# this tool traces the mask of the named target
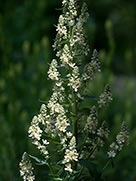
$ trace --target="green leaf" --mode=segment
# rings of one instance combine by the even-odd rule
[[[63,179],[58,176],[59,175],[53,174],[49,174],[50,177],[55,181],[63,181]]]
[[[42,165],[48,165],[48,163],[44,160],[38,158],[29,154],[30,158],[34,159],[37,163],[35,164]]]
[[[85,115],[89,115],[90,113],[90,109],[88,108],[83,108],[79,110],[79,112],[85,114]]]
[[[58,163],[50,163],[52,166],[58,170],[60,170],[62,168],[59,164],[58,166]]]
[[[81,165],[82,165],[88,169],[95,168],[97,168],[97,164],[93,162],[82,159],[82,160],[79,161]]]
[[[54,8],[57,10],[63,10],[63,8]]]
[[[66,41],[58,41],[58,44],[65,44],[69,42]]]
[[[79,181],[88,180],[88,181],[92,181],[92,177],[88,176],[84,176],[80,178]]]
[[[58,145],[61,145],[58,139],[54,139],[45,135],[43,136],[50,142],[52,142]]]
[[[99,100],[101,99],[94,96],[88,95],[82,95],[82,97],[89,99],[95,100]]]
[[[100,172],[98,166],[95,162],[84,160],[80,160],[80,164],[87,168],[92,178],[96,181],[100,181],[102,173]]]

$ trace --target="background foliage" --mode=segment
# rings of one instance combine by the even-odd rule
[[[52,48],[53,40],[56,34],[54,26],[57,22],[60,12],[55,9],[61,7],[61,0],[50,1],[44,0],[30,0],[16,1],[18,0],[7,1],[1,0],[0,3],[0,125],[1,129],[0,140],[0,180],[17,181],[22,180],[19,176],[18,164],[24,151],[27,151],[32,154],[37,154],[32,145],[27,133],[33,115],[37,114],[39,110],[42,101],[47,101],[51,93],[51,83],[47,79],[48,64],[55,55]],[[90,14],[90,18],[85,28],[86,33],[88,36],[91,52],[95,47],[99,52],[102,69],[102,73],[89,85],[92,94],[98,95],[103,89],[106,82],[110,83],[113,90],[114,100],[110,106],[100,113],[100,118],[108,121],[111,131],[110,140],[114,140],[119,130],[121,123],[125,120],[129,127],[131,133],[130,140],[130,146],[124,149],[123,153],[115,160],[115,169],[109,168],[105,173],[105,180],[124,180],[122,181],[136,180],[136,146],[135,142],[136,134],[136,115],[135,111],[136,95],[136,58],[136,38],[135,34],[136,30],[136,26],[135,22],[136,16],[136,2],[133,0],[104,0],[94,1],[86,0]],[[46,176],[47,168],[37,167],[37,180],[49,180]],[[108,149],[104,147],[101,156],[101,163],[106,162],[105,157],[105,151]],[[91,102],[87,100],[87,106],[91,108]],[[88,55],[86,62],[91,61]],[[80,4],[84,0],[80,0]]]

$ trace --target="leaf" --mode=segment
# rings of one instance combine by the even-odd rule
[[[53,174],[49,174],[50,177],[55,181],[63,181],[63,179],[58,176],[59,175]]]
[[[58,41],[58,44],[65,44],[69,42],[66,41]]]
[[[96,163],[94,162],[89,161],[85,160],[80,160],[80,164],[87,168],[90,174],[95,181],[100,181],[101,177],[101,174],[103,173],[100,172],[98,167]]]
[[[97,164],[93,162],[82,159],[82,160],[79,161],[81,165],[82,165],[88,169],[95,168],[97,168]]]
[[[58,170],[60,170],[62,167],[57,164],[59,163],[49,163]]]
[[[38,165],[48,165],[46,161],[38,158],[29,154],[30,157],[36,161]]]
[[[95,100],[99,100],[101,99],[94,96],[88,95],[82,95],[82,97],[89,99]]]
[[[61,145],[59,141],[57,140],[59,139],[54,139],[45,135],[43,136],[50,142],[52,142],[58,145]]]
[[[79,110],[79,112],[84,114],[87,115],[85,114],[89,115],[90,113],[90,109],[88,108],[83,108]]]
[[[63,8],[54,8],[57,10],[63,10]]]
[[[79,181],[87,180],[90,181],[91,180],[92,181],[92,177],[88,176],[84,176],[80,178]]]

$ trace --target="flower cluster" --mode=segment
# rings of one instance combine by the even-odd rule
[[[88,81],[93,79],[96,72],[100,72],[100,64],[97,50],[94,50],[93,53],[91,60],[91,62],[85,66],[84,72],[82,78],[87,84],[88,82]]]
[[[97,116],[98,118],[98,113],[96,108],[97,107],[93,106],[90,112],[90,114],[87,118],[87,121],[84,129],[87,130],[88,130],[89,133],[95,134],[96,132],[97,127],[98,123],[98,119]]]
[[[23,153],[25,154],[23,154],[21,162],[19,163],[20,169],[20,174],[23,178],[24,181],[31,181],[35,180],[35,177],[32,170],[33,170],[32,164],[31,161],[30,161],[28,156],[26,152]]]
[[[97,131],[97,135],[99,136],[98,140],[98,144],[99,146],[103,146],[105,137],[107,139],[109,135],[109,130],[106,122],[104,121],[101,126]]]
[[[64,65],[68,64],[70,67],[74,67],[75,64],[72,63],[73,57],[71,55],[69,48],[67,44],[65,44],[63,49],[62,56],[61,54],[60,59],[63,65]],[[59,56],[59,55],[58,54],[58,56]]]
[[[121,129],[119,133],[117,134],[116,139],[116,144],[114,141],[110,146],[111,149],[108,153],[108,154],[110,158],[114,158],[122,149],[125,144],[128,145],[129,143],[129,134],[127,130],[127,126],[125,122],[123,122],[121,126]]]
[[[50,125],[49,129],[47,129],[47,125],[45,130],[47,134],[48,133],[50,132],[52,134],[50,135],[51,137],[54,136],[52,137],[58,136],[62,139],[64,140],[65,135],[64,137],[63,133],[66,134],[67,127],[69,127],[69,121],[66,116],[66,112],[65,109],[61,103],[63,103],[64,99],[65,99],[63,95],[64,88],[63,90],[63,88],[61,84],[61,87],[54,87],[54,91],[49,101],[47,106],[49,110],[48,120],[48,124]],[[66,138],[65,139],[66,141]]]
[[[49,78],[53,80],[59,80],[59,77],[60,75],[57,69],[57,61],[54,59],[53,59],[50,66],[48,73]]]
[[[67,19],[70,20],[74,20],[74,19],[77,15],[77,11],[76,0],[69,0],[68,5],[68,9],[66,15]]]
[[[76,92],[77,92],[79,87],[80,87],[81,82],[79,76],[79,69],[76,65],[73,69],[72,74],[68,74],[67,77],[68,75],[69,81],[68,86],[72,87],[72,89]]]
[[[77,153],[76,146],[76,140],[74,136],[73,135],[72,139],[71,139],[67,149],[66,149],[64,158],[63,163],[64,165],[65,163],[65,170],[71,172],[73,171],[72,166],[73,165],[71,165],[73,161],[78,161],[78,155],[80,154]]]
[[[105,87],[105,89],[103,93],[101,94],[99,98],[101,99],[98,101],[99,105],[100,108],[104,106],[108,105],[108,103],[112,101],[113,97],[112,99],[111,89],[109,85],[107,84]]]
[[[60,38],[61,39],[66,39],[67,37],[67,27],[63,24],[65,24],[65,19],[63,15],[60,15],[57,27],[56,31],[57,31]]]
[[[31,125],[29,128],[28,132],[29,134],[29,138],[30,136],[33,140],[33,142],[32,142],[38,149],[43,154],[46,159],[48,159],[49,155],[49,153],[47,149],[47,145],[50,143],[45,139],[42,139],[42,135],[43,131],[40,127],[40,123],[41,125],[45,125],[45,121],[46,111],[45,105],[42,105],[41,110],[41,114],[39,114],[37,118],[37,116],[34,116],[32,120]]]
[[[85,3],[83,4],[80,15],[78,17],[77,4],[75,0],[68,0],[70,1],[65,0],[62,2],[63,8],[63,13],[64,14],[60,15],[59,20],[56,31],[57,31],[57,33],[55,41],[53,46],[56,50],[57,48],[57,56],[64,60],[64,62],[67,62],[68,60],[66,54],[65,52],[64,54],[64,50],[67,48],[64,46],[68,45],[67,41],[68,43],[69,41],[70,45],[71,54],[67,54],[73,57],[74,56],[87,55],[89,50],[89,47],[87,43],[87,40],[83,33],[83,25],[87,20],[89,16],[88,12],[87,11],[87,7]]]
[[[39,141],[42,135],[42,133],[41,135],[42,131],[39,126],[39,120],[37,116],[34,116],[32,120],[31,125],[29,128],[28,134],[29,132],[29,137],[32,137],[32,139]]]
[[[77,22],[73,28],[73,37],[74,38],[70,39],[70,46],[74,47],[73,48],[73,54],[76,55],[84,55],[86,56],[90,50],[88,45],[87,42],[87,38],[84,36],[83,31],[83,25],[87,20],[89,16],[88,12],[87,11],[87,7],[86,3],[84,3],[81,10],[81,14],[80,14],[78,19],[77,17]]]
[[[80,22],[84,23],[85,22],[88,20],[89,16],[88,11],[87,13],[88,10],[87,5],[84,1],[82,8],[81,9],[81,15],[79,17]]]

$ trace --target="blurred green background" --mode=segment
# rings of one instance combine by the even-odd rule
[[[47,80],[47,71],[49,66],[49,62],[55,57],[52,46],[56,34],[54,25],[57,24],[57,20],[61,12],[55,9],[61,7],[61,0],[54,0],[50,1],[44,0],[24,0],[20,1],[16,0],[8,1],[4,0],[0,0],[0,181],[20,181],[18,164],[24,151],[27,151],[32,154],[36,154],[36,150],[31,144],[31,139],[28,138],[28,130],[32,117],[38,113],[42,101],[48,100],[51,93],[52,83]],[[91,52],[95,47],[99,52],[102,69],[102,73],[97,75],[97,77],[89,86],[90,90],[98,96],[107,82],[111,85],[114,99],[110,106],[100,112],[100,120],[107,120],[111,130],[110,141],[115,140],[115,137],[119,130],[122,122],[126,121],[129,127],[130,134],[130,145],[124,149],[120,155],[116,160],[114,169],[108,168],[104,175],[107,181],[119,180],[124,181],[136,181],[136,175],[136,110],[136,44],[136,0],[101,0],[97,1],[85,0],[88,6],[90,17],[88,22],[85,27],[85,33],[87,34],[91,51],[89,55],[86,59],[86,63],[90,61]],[[36,167],[37,171],[37,180],[48,180],[46,174],[48,171],[46,167]],[[104,151],[108,151],[108,147],[105,147],[101,155],[102,166],[106,161]],[[83,0],[78,1],[82,4]]]

